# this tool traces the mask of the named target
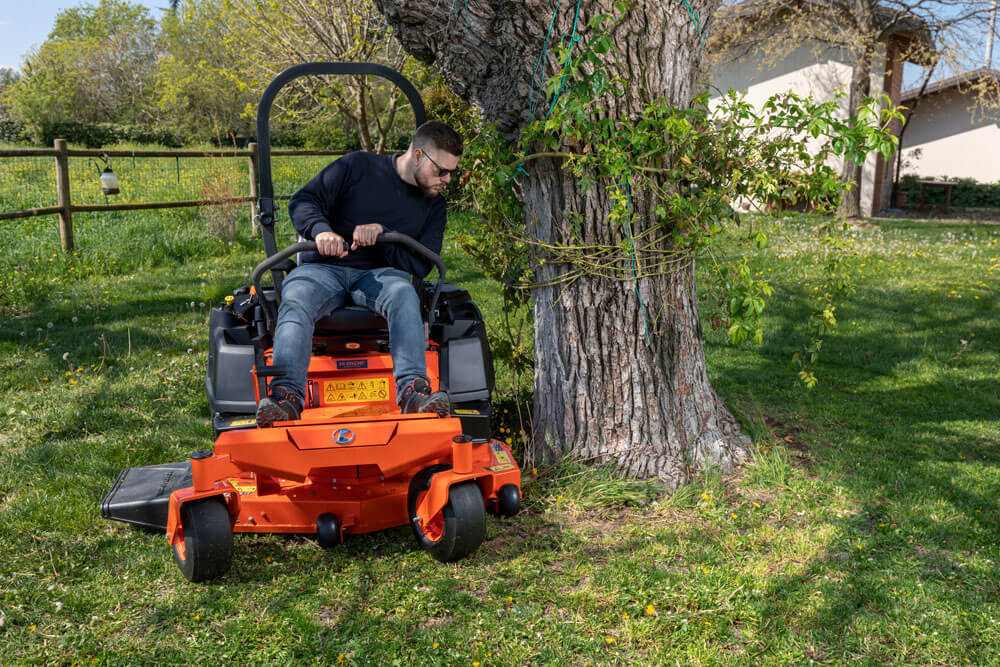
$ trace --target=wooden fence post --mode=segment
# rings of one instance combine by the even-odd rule
[[[251,206],[251,215],[252,233],[255,237],[260,236],[261,232],[258,214],[258,163],[257,142],[249,142],[247,147],[250,152],[249,159],[249,171]]]
[[[73,250],[72,214],[67,143],[66,139],[54,139],[54,147],[57,152],[56,157],[56,176],[57,204],[60,208],[59,217],[59,227],[62,252],[67,253]]]

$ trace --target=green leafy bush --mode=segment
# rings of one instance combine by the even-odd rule
[[[919,181],[950,181],[956,183],[952,188],[949,205],[959,207],[986,208],[995,208],[1000,207],[1000,183],[981,183],[971,178],[944,178],[938,179],[921,177],[912,174],[904,176],[900,179],[900,189],[909,191],[909,201],[914,204],[919,204],[921,187]],[[923,202],[930,206],[945,206],[947,193],[944,188],[936,187],[924,187],[923,192]]]

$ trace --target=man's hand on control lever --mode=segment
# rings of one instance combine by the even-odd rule
[[[341,236],[333,232],[322,232],[315,237],[315,242],[317,246],[317,251],[322,255],[332,255],[338,257],[345,257],[348,252],[346,243]]]
[[[351,246],[351,250],[355,250],[359,247],[364,246],[371,246],[375,244],[377,236],[385,230],[380,223],[371,223],[355,227],[353,234],[353,242]]]

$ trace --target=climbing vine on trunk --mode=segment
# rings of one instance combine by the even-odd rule
[[[694,257],[709,261],[717,295],[713,323],[725,326],[731,343],[762,342],[761,316],[772,290],[767,281],[752,278],[745,256],[733,261],[718,257],[714,246],[721,232],[734,230],[750,246],[762,247],[771,242],[759,217],[737,215],[731,204],[747,202],[766,215],[780,215],[785,202],[805,202],[815,212],[833,213],[847,187],[831,165],[835,155],[860,164],[871,150],[890,156],[897,146],[888,125],[901,114],[885,100],[867,99],[852,118],[841,118],[837,100],[820,102],[788,92],[774,96],[757,108],[731,90],[711,105],[707,93],[697,95],[689,108],[674,108],[661,98],[645,95],[640,113],[617,118],[606,111],[635,84],[624,77],[610,28],[630,10],[620,5],[621,16],[595,15],[586,23],[585,39],[571,39],[554,49],[563,69],[546,81],[537,120],[522,128],[519,141],[507,142],[496,129],[487,126],[471,143],[464,162],[469,166],[465,184],[470,198],[488,222],[477,239],[466,239],[466,246],[505,287],[505,299],[509,305],[525,302],[530,287],[567,285],[582,278],[628,282],[637,285],[643,279],[686,270]],[[588,232],[580,211],[565,211],[569,223],[549,239],[526,233],[520,184],[534,160],[557,160],[563,172],[576,180],[584,194],[592,191],[609,202],[606,223],[614,232],[600,239]],[[822,339],[835,324],[835,305],[851,291],[843,270],[844,255],[851,250],[839,224],[824,229],[832,288],[805,324],[809,341],[793,357],[804,385],[812,387]],[[657,317],[643,306],[644,336],[658,335]],[[655,225],[636,226],[637,208],[652,213]],[[553,267],[540,278],[537,266]]]

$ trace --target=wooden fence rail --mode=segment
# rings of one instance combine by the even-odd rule
[[[64,253],[73,250],[72,213],[77,212],[124,211],[215,205],[250,202],[254,233],[258,232],[257,206],[258,186],[257,143],[249,143],[247,149],[206,151],[192,150],[125,150],[69,149],[65,139],[55,139],[53,149],[0,149],[0,158],[52,156],[56,161],[56,205],[13,211],[0,211],[0,221],[4,220],[45,215],[58,215],[61,246]],[[71,198],[69,172],[69,157],[119,157],[228,158],[247,157],[249,165],[250,196],[210,199],[168,201],[121,204],[73,204]],[[344,150],[292,150],[271,150],[271,156],[334,156],[346,154]],[[276,195],[275,199],[290,199],[289,195]]]

